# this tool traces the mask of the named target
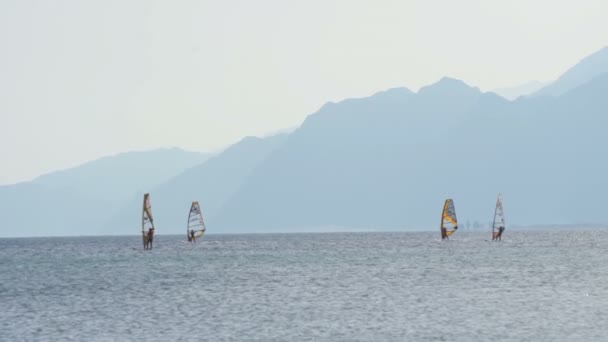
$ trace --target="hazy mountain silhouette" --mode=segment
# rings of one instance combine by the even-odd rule
[[[596,77],[604,73],[608,72],[608,47],[605,47],[600,50],[585,58],[567,71],[555,81],[533,94],[535,96],[549,95],[556,96],[562,95],[566,92],[584,84]]]
[[[600,157],[604,149],[601,143],[608,118],[605,114],[608,104],[605,93],[608,88],[608,76],[604,75],[557,98],[532,98],[509,102],[492,93],[483,94],[459,81],[445,79],[414,94],[404,89],[383,92],[366,99],[350,100],[327,105],[307,119],[283,145],[254,170],[249,178],[217,215],[217,230],[305,230],[311,227],[334,226],[374,229],[430,228],[437,226],[443,199],[453,197],[461,218],[490,221],[497,192],[503,191],[507,220],[518,223],[556,223],[603,222],[602,199],[608,187],[605,177],[608,166]]]
[[[65,189],[51,188],[43,185],[28,183],[14,185],[0,186],[0,216],[2,220],[2,225],[0,229],[0,236],[7,237],[32,236],[77,235],[83,235],[98,234],[99,218],[104,215],[104,209],[110,205],[103,201],[80,196],[80,194],[71,192]]]
[[[70,192],[79,193],[84,197],[94,198],[109,202],[120,203],[131,197],[136,193],[150,188],[175,176],[190,167],[200,164],[209,158],[210,154],[186,151],[176,148],[167,148],[148,151],[129,152],[101,158],[70,169],[53,172],[36,178],[31,182],[53,188],[64,188]]]
[[[253,137],[248,137],[229,147],[222,153],[212,157],[206,162],[186,170],[177,176],[150,189],[151,199],[155,221],[159,232],[165,233],[181,233],[185,232],[188,211],[192,201],[199,201],[202,210],[209,224],[213,227],[214,222],[212,218],[222,205],[240,186],[255,166],[260,163],[275,149],[282,144],[286,137],[283,133],[262,139]],[[143,196],[142,192],[132,198],[128,205],[115,217],[110,220],[105,226],[107,233],[118,234],[136,234],[141,226],[141,211]]]
[[[493,94],[484,94],[458,80],[444,78],[436,84],[422,88],[417,95],[406,89],[394,89],[363,99],[347,100],[337,104],[329,103],[305,120],[301,128],[294,132],[282,146],[257,167],[247,181],[220,212],[217,221],[223,229],[236,229],[281,230],[287,227],[300,230],[314,226],[332,226],[396,228],[418,223],[403,215],[412,204],[407,195],[411,190],[411,183],[416,181],[412,173],[429,164],[424,160],[436,158],[430,152],[438,141],[456,139],[454,126],[470,117],[471,108],[482,101],[499,106],[507,101]]]
[[[152,187],[173,177],[185,169],[204,162],[209,156],[208,154],[193,152],[173,148],[141,152],[130,152],[102,158],[70,169],[55,172],[39,177],[32,181],[8,186],[0,186],[0,215],[2,222],[1,236],[44,235],[83,235],[104,233],[102,223],[128,202],[135,194]]]
[[[132,172],[118,171],[110,177],[84,169],[74,173],[42,177],[34,182],[0,188],[0,215],[3,219],[2,235],[115,234],[138,234],[143,192],[151,192],[155,220],[160,233],[183,233],[190,201],[200,201],[211,232],[309,231],[339,226],[354,229],[437,229],[444,198],[453,198],[461,222],[478,221],[486,225],[491,220],[497,193],[502,191],[507,224],[561,224],[606,222],[603,210],[607,186],[608,163],[603,159],[605,130],[608,125],[608,74],[600,72],[580,83],[583,78],[565,75],[549,87],[560,90],[556,96],[528,96],[509,101],[493,93],[485,93],[458,80],[445,78],[415,93],[405,88],[390,89],[368,97],[327,104],[310,116],[293,132],[263,139],[247,138],[201,164],[171,165],[174,175],[163,180],[159,173],[141,185],[127,179],[173,162],[157,157],[140,163],[143,167]],[[582,71],[601,64],[595,61],[606,49],[567,71],[569,75],[592,75]],[[112,202],[115,193],[130,198],[117,214]],[[102,189],[106,177],[112,180],[108,189]]]
[[[550,84],[550,82],[531,81],[526,83],[511,87],[498,88],[491,91],[509,100],[514,100],[521,96],[526,96],[532,94],[536,92],[542,88]]]

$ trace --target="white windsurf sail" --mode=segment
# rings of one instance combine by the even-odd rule
[[[503,209],[502,198],[500,192],[496,204],[495,211],[492,228],[492,236],[493,240],[500,240],[504,231],[505,227],[505,222]]]
[[[206,233],[206,228],[200,206],[198,202],[194,201],[191,206],[188,217],[187,228],[187,235],[188,241],[192,241],[193,234],[195,239],[202,237]]]
[[[144,247],[145,249],[148,237],[147,236],[147,232],[149,228],[155,229],[153,219],[150,201],[150,197],[149,193],[144,194],[142,214],[142,236]]]

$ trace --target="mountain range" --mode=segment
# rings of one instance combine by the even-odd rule
[[[175,148],[138,152],[130,152],[102,158],[84,164],[80,166],[47,174],[30,181],[17,184],[0,186],[0,216],[2,224],[0,228],[0,236],[20,236],[79,235],[104,234],[105,224],[109,217],[115,215],[134,197],[146,190],[173,177],[184,170],[204,162],[209,158],[210,154],[186,151]]]
[[[603,220],[602,199],[608,184],[604,179],[608,165],[600,156],[604,150],[603,140],[608,104],[605,94],[608,89],[608,75],[604,74],[562,96],[525,99],[511,102],[490,93],[483,93],[459,81],[444,79],[414,94],[405,89],[390,90],[368,98],[327,105],[306,120],[300,129],[292,134],[283,146],[256,167],[246,182],[217,215],[217,226],[229,231],[246,226],[264,231],[282,231],[286,226],[301,230],[321,225],[374,229],[432,228],[437,225],[443,199],[452,197],[461,216],[484,222],[491,220],[496,194],[503,192],[508,220],[521,224],[599,222]]]
[[[460,222],[477,221],[485,225],[492,217],[496,195],[502,191],[508,224],[558,224],[605,223],[602,207],[603,195],[608,189],[608,163],[603,160],[605,127],[608,123],[608,49],[604,48],[576,65],[555,81],[533,94],[511,101],[491,92],[485,93],[459,80],[445,78],[416,92],[403,88],[388,89],[368,97],[325,104],[292,132],[264,138],[246,138],[216,155],[190,154],[178,150],[156,151],[146,155],[128,154],[105,158],[76,168],[43,176],[33,181],[0,188],[1,236],[119,234],[137,234],[141,218],[141,200],[144,192],[150,192],[155,219],[160,233],[183,233],[190,201],[200,201],[210,232],[278,232],[343,229],[378,230],[436,229],[444,198],[454,198]]]
[[[532,96],[559,96],[584,84],[601,74],[608,72],[608,46],[607,46],[581,60],[581,61],[569,69],[555,81],[532,94]]]
[[[552,82],[548,82],[532,81],[517,86],[502,88],[494,89],[491,91],[508,100],[514,100],[521,96],[526,96],[534,93],[551,83]]]

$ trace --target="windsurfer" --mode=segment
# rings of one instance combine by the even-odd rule
[[[500,226],[498,229],[498,234],[497,239],[500,240],[501,240],[501,237],[504,230],[505,229],[504,226]]]
[[[190,231],[190,240],[193,242],[197,241],[196,240],[195,232],[192,228]]]
[[[146,249],[152,249],[153,245],[154,229],[155,228],[149,228],[148,232],[147,233],[147,240],[146,245],[147,243]]]
[[[449,239],[447,234],[447,230],[446,227],[441,227],[441,230],[442,240],[447,239]]]

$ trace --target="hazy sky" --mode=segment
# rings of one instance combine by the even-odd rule
[[[389,87],[406,86],[413,90],[449,75],[486,90],[538,80],[550,81],[581,59],[608,44],[608,0],[557,1],[553,0],[366,1],[346,0],[268,1],[168,1],[135,0],[103,1],[2,0],[0,8],[0,184],[11,183],[118,152],[172,146],[193,150],[214,151],[247,135],[261,135],[298,124],[327,101],[366,96]]]

